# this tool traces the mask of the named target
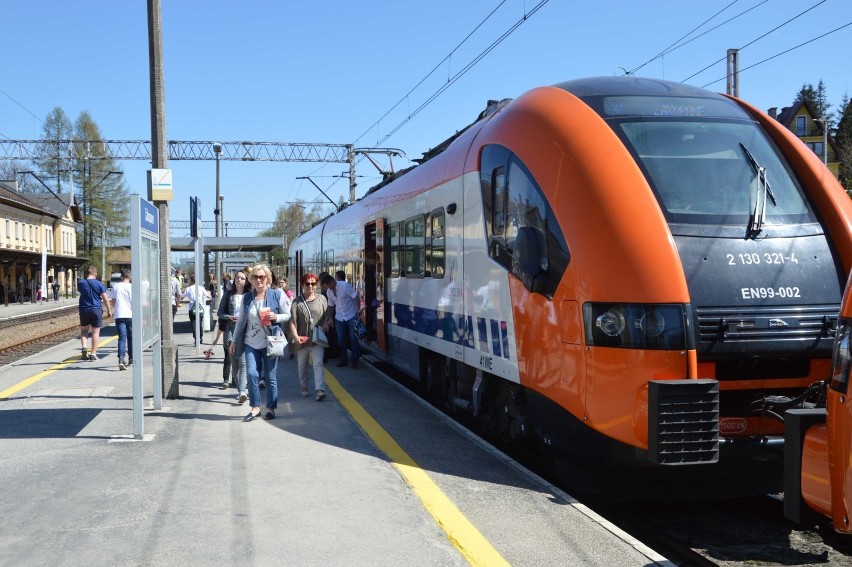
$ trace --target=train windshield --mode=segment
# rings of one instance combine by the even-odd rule
[[[798,183],[775,147],[761,128],[743,111],[732,102],[725,100],[660,97],[622,97],[609,97],[604,102],[605,116],[636,158],[655,192],[670,223],[684,224],[753,226],[757,217],[761,225],[784,225],[814,222],[814,217],[803,196]]]

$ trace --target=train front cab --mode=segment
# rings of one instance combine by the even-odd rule
[[[831,376],[825,383],[825,406],[816,408],[788,410],[785,415],[785,427],[788,446],[785,457],[784,513],[786,518],[798,524],[814,524],[818,519],[817,514],[830,518],[834,529],[840,533],[851,534],[850,515],[852,508],[852,407],[848,395],[852,356],[850,341],[852,334],[852,280],[850,277],[845,290],[834,348]]]
[[[637,92],[594,95],[595,84],[575,88],[585,93],[582,100],[540,88],[517,99],[497,121],[484,127],[476,143],[511,147],[544,191],[571,253],[564,277],[550,299],[518,277],[509,276],[520,374],[529,413],[539,422],[539,436],[548,451],[592,463],[604,463],[652,478],[696,481],[687,497],[726,497],[780,489],[783,452],[783,424],[764,409],[763,401],[795,397],[828,369],[835,312],[841,296],[838,272],[850,266],[849,202],[825,176],[815,157],[778,124],[745,104],[672,84],[663,88],[683,89],[669,96]],[[678,441],[677,427],[663,431],[679,398],[697,397],[694,425],[697,436]],[[684,339],[641,337],[642,321],[665,320],[669,330],[680,328]],[[773,191],[776,200],[757,227],[754,196]],[[701,480],[720,488],[717,496],[709,496]],[[488,253],[499,263],[500,246]],[[483,162],[483,186],[488,173]]]

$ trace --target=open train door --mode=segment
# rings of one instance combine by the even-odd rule
[[[365,304],[367,335],[368,342],[374,342],[382,352],[387,352],[387,340],[384,302],[385,266],[384,242],[385,220],[381,218],[364,226],[365,260]]]

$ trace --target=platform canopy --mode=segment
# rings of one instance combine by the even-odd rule
[[[225,252],[269,252],[282,246],[282,239],[278,237],[204,237],[204,252]],[[171,237],[170,242],[172,252],[190,252],[194,250],[192,237]],[[130,238],[116,239],[116,247],[130,248]]]

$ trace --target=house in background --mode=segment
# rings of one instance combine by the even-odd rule
[[[66,297],[75,291],[78,268],[85,260],[76,256],[76,228],[82,217],[74,196],[70,193],[49,193],[19,192],[17,181],[0,181],[0,260],[0,304],[6,305],[10,302],[34,301],[36,288],[41,282],[43,255],[46,260],[46,279],[48,289],[42,290],[42,297],[52,299],[52,293],[47,293],[54,281],[60,284],[60,294]]]
[[[792,106],[783,108],[779,114],[776,108],[770,108],[767,113],[787,128],[798,137],[817,155],[822,159],[835,177],[839,175],[839,164],[837,158],[837,147],[830,131],[826,132],[818,113],[808,102],[804,100]]]

